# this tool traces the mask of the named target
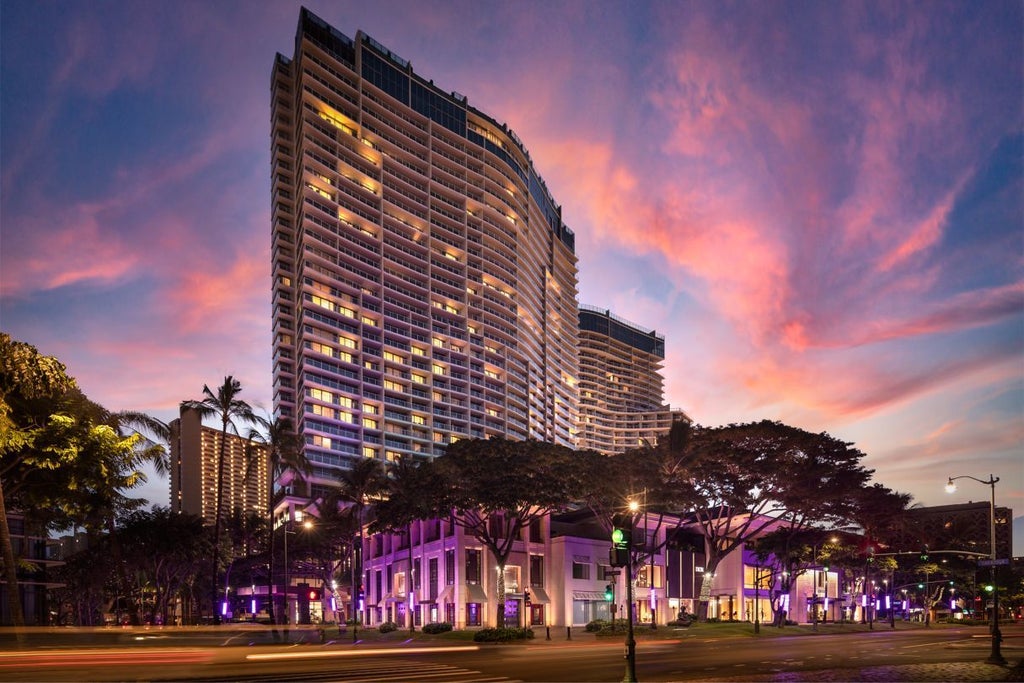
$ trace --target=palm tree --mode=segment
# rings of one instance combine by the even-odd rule
[[[257,425],[266,431],[266,436],[256,428],[250,431],[249,440],[267,447],[269,490],[267,514],[269,538],[269,556],[267,582],[268,588],[268,615],[272,628],[276,623],[274,610],[273,589],[274,585],[273,570],[275,537],[273,514],[275,501],[273,493],[275,482],[286,473],[291,472],[302,482],[311,471],[311,466],[303,451],[303,440],[297,433],[291,419],[287,417],[276,417],[272,421],[266,418],[258,418]],[[259,452],[256,448],[250,451],[250,465],[255,454]],[[276,640],[277,634],[276,627],[273,632]]]
[[[371,526],[371,531],[380,530],[390,530],[405,534],[408,540],[408,571],[407,594],[411,594],[416,584],[413,567],[412,527],[415,522],[430,517],[431,511],[428,503],[432,489],[428,473],[421,468],[422,462],[411,456],[404,456],[389,464],[386,483],[386,500],[382,500],[377,507],[375,520]],[[415,631],[415,619],[411,608],[408,613],[408,624],[410,632]]]
[[[156,472],[162,476],[169,476],[171,467],[169,450],[163,444],[170,444],[171,432],[169,425],[160,420],[142,412],[132,411],[120,411],[111,415],[113,425],[123,436],[127,436],[126,431],[131,430],[141,434],[145,440],[144,444],[140,451],[140,456],[145,460],[152,463]],[[154,437],[156,441],[151,440],[150,436]]]
[[[387,480],[382,461],[371,458],[366,458],[356,462],[350,469],[342,470],[338,476],[339,490],[337,494],[339,501],[349,504],[355,517],[355,539],[352,545],[352,588],[351,597],[353,618],[357,619],[358,583],[362,571],[360,559],[362,547],[364,514],[366,508],[373,499],[378,498],[386,490]]]
[[[219,418],[221,422],[221,435],[217,467],[213,558],[211,590],[212,594],[213,623],[218,626],[221,620],[217,609],[218,577],[223,490],[224,465],[229,427],[234,434],[238,435],[238,429],[234,421],[238,420],[251,424],[258,422],[258,418],[248,403],[237,398],[241,391],[241,383],[231,376],[226,376],[223,383],[215,394],[207,385],[203,385],[203,400],[186,400],[181,403],[181,408],[197,411],[202,418]]]

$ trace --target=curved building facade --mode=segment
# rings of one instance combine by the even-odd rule
[[[361,32],[351,39],[303,8],[292,58],[276,55],[271,82],[273,330],[274,412],[294,419],[304,437],[307,456],[314,468],[312,496],[357,458],[433,457],[458,438],[498,436],[539,439],[572,446],[577,422],[577,274],[574,238],[520,141],[510,129],[469,105],[464,95],[443,92],[414,72],[409,63]]]
[[[665,341],[663,336],[617,317],[608,310],[582,304],[579,308],[579,363],[580,424],[575,446],[605,453],[622,452],[649,443],[654,444],[660,436],[667,434],[676,420],[691,420],[683,411],[675,410],[664,404],[662,370],[665,353]]]

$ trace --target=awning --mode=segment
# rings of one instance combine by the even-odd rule
[[[488,601],[485,593],[482,587],[478,584],[467,584],[467,603],[483,603]]]
[[[536,586],[531,586],[529,590],[531,595],[531,603],[540,604],[546,604],[550,603],[550,600],[544,589]]]
[[[601,601],[605,601],[605,597],[604,593],[595,591],[573,591],[573,599],[578,600]]]
[[[432,602],[436,604],[450,603],[454,602],[453,597],[453,586],[448,584]]]

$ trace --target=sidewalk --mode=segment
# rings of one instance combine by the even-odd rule
[[[810,671],[784,672],[768,675],[704,679],[709,683],[758,683],[778,681],[787,683],[804,682],[897,682],[902,681],[925,682],[987,682],[1024,681],[1024,668],[1020,664],[1004,667],[978,662],[935,663],[869,667],[854,669],[827,669]]]

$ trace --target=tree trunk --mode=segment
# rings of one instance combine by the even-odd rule
[[[7,597],[13,625],[19,629],[17,636],[19,647],[24,644],[24,636],[20,629],[24,627],[25,623],[20,594],[12,542],[10,534],[3,492],[2,480],[0,480],[0,543],[2,547],[5,579],[7,587]]]
[[[274,565],[274,553],[275,541],[272,494],[268,506],[269,532],[269,552],[267,586],[267,605],[268,617],[272,632],[272,637],[275,642],[280,638],[276,626],[274,603],[276,597],[274,593],[275,586],[273,569]]]
[[[215,626],[220,624],[220,612],[218,608],[218,572],[220,545],[221,515],[223,488],[223,474],[227,434],[227,421],[224,420],[222,429],[219,453],[216,486],[216,496],[212,576],[211,589],[211,597],[212,619]]]
[[[407,607],[409,623],[409,632],[415,632],[415,621],[413,612],[416,606],[414,594],[415,579],[413,567],[412,532],[412,523],[408,523],[406,530],[408,541],[408,565],[409,569],[408,573],[409,577],[407,584]]]
[[[503,561],[502,563],[498,564],[496,590],[497,613],[496,624],[497,628],[505,628],[505,598],[506,594],[505,579],[505,565]]]
[[[711,585],[713,580],[712,572],[707,567],[702,575],[702,580],[697,607],[697,620],[701,622],[706,622],[708,617],[708,611],[710,599]]]

